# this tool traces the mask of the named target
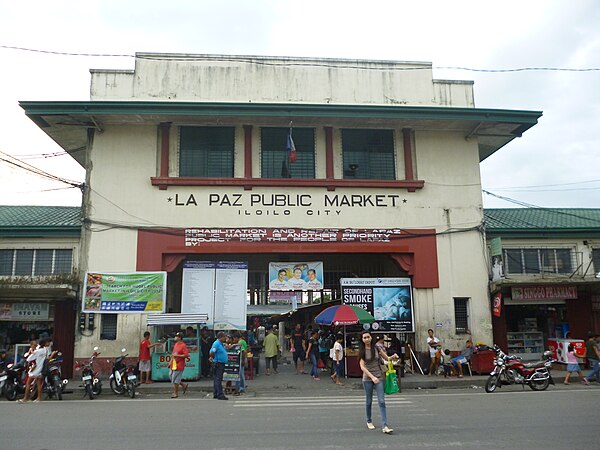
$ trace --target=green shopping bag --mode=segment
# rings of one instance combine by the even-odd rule
[[[386,371],[385,384],[384,390],[385,394],[393,394],[399,391],[398,381],[397,378],[396,371],[393,367],[392,361],[388,361],[388,370]]]

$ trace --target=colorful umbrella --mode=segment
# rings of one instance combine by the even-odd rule
[[[316,316],[315,321],[317,324],[324,325],[349,325],[371,323],[375,321],[374,317],[365,310],[359,307],[348,305],[335,305],[323,310],[320,314]]]

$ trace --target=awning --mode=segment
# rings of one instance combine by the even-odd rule
[[[158,325],[180,325],[205,324],[208,320],[208,314],[194,314],[172,313],[166,313],[162,314],[149,314],[147,317],[147,324],[155,326]]]
[[[281,305],[275,304],[271,305],[247,305],[247,316],[267,316],[280,315],[287,314],[293,311],[291,304],[283,304]]]

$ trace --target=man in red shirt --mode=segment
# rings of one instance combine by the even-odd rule
[[[189,385],[182,382],[182,376],[185,366],[186,358],[189,357],[189,352],[187,347],[183,340],[183,334],[178,332],[175,336],[175,343],[172,350],[172,358],[170,366],[171,367],[170,374],[170,378],[173,385],[173,393],[171,398],[177,398],[180,384],[183,390],[183,394],[185,394]]]
[[[151,365],[151,360],[150,349],[154,347],[159,344],[150,344],[150,332],[146,331],[143,336],[144,336],[143,340],[140,342],[139,353],[139,363],[140,379],[140,383],[144,383],[144,372],[146,375],[146,379],[145,384],[153,383],[150,379]]]

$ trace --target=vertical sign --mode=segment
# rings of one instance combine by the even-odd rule
[[[246,302],[248,278],[248,266],[246,262],[227,262],[219,261],[216,267],[216,280],[214,329],[230,329],[245,330],[246,328],[247,302]]]
[[[186,261],[183,268],[181,312],[188,314],[208,314],[208,319],[206,325],[212,329],[214,321],[214,313],[215,263],[204,261]]]
[[[500,317],[501,315],[502,297],[502,293],[498,293],[494,295],[493,300],[493,315],[496,317]]]

